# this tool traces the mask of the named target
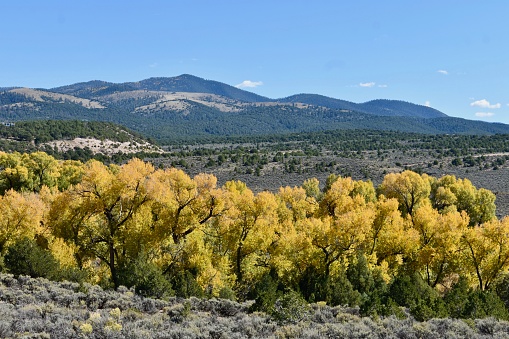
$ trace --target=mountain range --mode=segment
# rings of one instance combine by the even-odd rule
[[[261,135],[340,129],[360,129],[393,130],[434,134],[484,134],[509,133],[509,125],[468,120],[451,117],[433,108],[395,100],[375,100],[363,103],[356,103],[315,94],[300,94],[278,99],[267,98],[217,81],[207,80],[191,75],[185,74],[180,76],[152,78],[136,82],[114,83],[97,80],[48,89],[37,89],[14,87],[0,88],[0,121],[9,122],[46,119],[63,120],[107,121],[121,124],[164,143],[182,140],[203,140],[221,136]]]

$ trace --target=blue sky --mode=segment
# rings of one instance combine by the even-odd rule
[[[48,88],[91,80],[103,80],[113,82],[137,81],[151,77],[174,76],[186,73],[236,86],[274,99],[300,93],[313,93],[356,102],[363,102],[379,98],[403,100],[436,108],[449,115],[478,120],[509,123],[509,1],[434,0],[340,1],[261,0],[257,1],[187,0],[162,1],[150,0],[138,1],[92,0],[84,1],[4,1],[0,7],[0,87],[13,86]]]

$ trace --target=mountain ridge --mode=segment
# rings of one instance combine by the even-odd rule
[[[509,125],[475,121],[450,117],[436,109],[399,100],[377,99],[360,104],[316,94],[298,94],[279,99],[270,99],[217,81],[207,80],[187,74],[174,77],[155,77],[134,82],[117,83],[95,80],[47,89],[21,89],[12,87],[0,92],[0,121],[41,120],[55,119],[99,121],[106,121],[121,124],[133,130],[163,142],[171,142],[175,140],[212,138],[222,136],[262,135],[342,129],[364,129],[391,130],[432,134],[482,134],[509,133]]]

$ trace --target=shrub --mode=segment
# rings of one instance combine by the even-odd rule
[[[159,267],[149,261],[147,257],[142,253],[133,261],[123,264],[119,270],[119,283],[129,288],[134,286],[137,293],[145,297],[164,298],[174,295],[171,283],[163,274]]]
[[[194,276],[191,272],[186,270],[182,272],[177,273],[176,276],[171,279],[172,286],[176,296],[181,298],[198,297],[204,297],[205,293],[201,287],[197,282]]]
[[[28,238],[23,238],[9,247],[4,258],[4,263],[9,272],[17,276],[20,275],[28,275],[34,278],[41,277],[51,279],[55,279],[58,275],[59,264],[50,252],[39,247],[35,241]]]
[[[465,308],[467,302],[469,298],[470,290],[469,284],[467,278],[461,275],[459,279],[453,286],[445,295],[444,300],[446,307],[450,316],[454,318],[464,318]]]
[[[262,277],[256,284],[254,289],[249,297],[253,298],[255,302],[251,307],[251,311],[262,311],[270,314],[275,303],[278,298],[281,294],[281,291],[278,291],[278,282],[274,279],[270,273],[265,273]]]
[[[330,305],[345,305],[354,306],[359,305],[361,295],[356,291],[351,283],[348,279],[345,273],[340,273],[337,277],[331,278],[326,276],[315,269],[310,267],[304,273],[299,283],[300,290],[305,299],[309,302],[324,301]]]
[[[443,317],[447,316],[447,311],[445,305],[438,292],[424,282],[418,274],[409,275],[405,274],[400,274],[394,278],[390,285],[388,293],[388,297],[395,301],[399,306],[403,306],[409,308],[411,313],[417,320],[422,321],[437,317]]]
[[[295,323],[302,320],[306,314],[310,309],[307,303],[304,299],[299,293],[292,290],[289,290],[281,297],[277,299],[270,313],[271,316],[279,323]]]
[[[463,316],[468,318],[477,319],[489,317],[494,317],[498,319],[509,319],[509,314],[503,302],[494,292],[490,291],[486,291],[474,290],[469,295],[467,303],[465,305]]]
[[[467,318],[474,319],[479,318],[494,317],[500,319],[509,319],[509,313],[503,300],[494,292],[502,286],[496,286],[494,291],[489,290],[487,291],[475,290],[469,287],[466,277],[460,277],[459,281],[452,288],[444,297],[444,301],[451,317],[458,318]]]
[[[496,280],[491,289],[493,290],[504,303],[507,309],[508,308],[509,310],[509,274],[504,274]]]

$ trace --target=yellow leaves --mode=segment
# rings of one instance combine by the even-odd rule
[[[22,160],[22,156],[19,152],[10,153],[0,152],[0,169],[2,170],[0,173],[0,193],[3,194],[7,191],[11,189],[19,191],[23,188],[27,189],[31,189],[31,184],[29,181],[29,172],[28,168],[24,165]]]
[[[0,222],[0,251],[4,251],[10,244],[24,237],[34,238],[36,234],[42,234],[44,230],[41,225],[43,214],[46,209],[46,207],[36,194],[20,193],[10,190],[0,197],[0,209],[1,213]]]
[[[22,154],[23,162],[30,170],[31,176],[32,176],[31,180],[33,187],[34,191],[39,191],[43,185],[50,187],[55,186],[60,175],[59,170],[59,166],[58,161],[51,156],[43,152],[35,152],[28,154]]]
[[[224,185],[225,193],[229,202],[227,207],[214,224],[214,232],[220,236],[218,244],[230,258],[232,267],[239,281],[250,279],[262,273],[265,270],[256,267],[270,259],[270,246],[277,240],[276,227],[278,223],[277,210],[278,204],[274,195],[268,192],[262,192],[256,195],[242,183],[231,181]]]
[[[61,267],[65,268],[76,267],[76,262],[73,255],[76,250],[74,244],[66,244],[62,238],[55,238],[49,244],[49,249],[53,255],[58,261]]]
[[[223,287],[233,287],[234,281],[248,284],[268,270],[273,268],[286,283],[296,284],[309,267],[332,276],[360,251],[382,270],[387,279],[403,265],[423,275],[431,286],[439,284],[456,274],[468,272],[478,278],[480,287],[485,288],[503,271],[509,267],[509,219],[498,221],[494,216],[494,194],[484,189],[477,190],[470,181],[448,176],[436,179],[408,171],[387,175],[378,189],[378,197],[372,183],[331,175],[327,181],[325,191],[321,193],[318,179],[307,179],[301,187],[281,187],[277,193],[266,192],[254,193],[241,181],[230,181],[217,188],[217,178],[210,174],[199,174],[192,178],[180,169],[155,170],[151,164],[135,159],[121,166],[108,166],[93,160],[83,164],[71,161],[59,162],[43,154],[25,155],[0,153],[0,187],[18,187],[22,193],[7,190],[0,198],[0,246],[4,248],[24,236],[33,237],[43,234],[49,241],[49,247],[64,265],[76,264],[81,268],[100,257],[102,266],[93,269],[108,269],[113,276],[118,260],[132,261],[140,253],[149,253],[151,261],[163,269],[192,269],[200,285],[215,294]],[[49,227],[53,237],[46,235]]]
[[[451,190],[450,187],[439,186],[433,194],[432,192],[433,200],[433,205],[437,210],[441,211],[446,209],[456,204],[457,200],[456,196],[454,194]]]
[[[478,227],[470,228],[465,231],[461,241],[466,245],[464,252],[467,265],[472,268],[476,275],[481,289],[487,289],[494,280],[505,270],[509,267],[509,218],[506,217],[500,221],[498,220],[493,220]]]
[[[310,178],[312,179],[308,179],[303,182],[302,187],[305,191],[307,196],[311,198],[313,198],[317,201],[321,199],[322,194],[319,187],[319,183],[318,179],[314,178]]]
[[[60,165],[60,175],[58,179],[58,187],[60,190],[64,190],[68,189],[71,185],[76,185],[81,181],[83,173],[83,165],[80,161],[68,160],[64,160]]]
[[[460,240],[468,225],[468,216],[464,213],[460,213],[456,211],[452,211],[444,214],[440,214],[428,203],[420,207],[416,212],[413,219],[413,227],[419,234],[419,243],[415,258],[416,262],[417,268],[423,270],[429,285],[434,286],[443,281],[446,276],[453,273],[458,273],[460,268],[459,260],[461,252]]]
[[[379,189],[382,194],[389,198],[396,198],[400,204],[400,208],[404,215],[408,214],[413,215],[414,210],[424,201],[429,197],[431,189],[430,183],[426,174],[420,175],[414,172],[408,170],[401,173],[391,173],[386,175]]]
[[[174,168],[168,168],[170,169],[156,171],[154,175],[156,182],[154,189],[155,189],[152,193],[156,199],[162,202],[167,202],[167,200],[174,201],[176,202],[178,206],[183,206],[187,204],[196,197],[196,183],[186,174],[182,170]]]
[[[203,173],[199,174],[194,177],[194,181],[196,184],[197,191],[199,195],[203,194],[212,190],[216,188],[217,183],[217,179],[214,175],[210,174]]]
[[[122,182],[125,186],[129,192],[135,192],[145,188],[145,183],[154,172],[154,168],[151,164],[135,158],[131,160],[126,164],[121,167],[116,176],[116,179]]]
[[[343,178],[339,177],[333,182],[331,186],[324,195],[320,203],[320,215],[333,217],[341,214],[353,208],[353,200],[350,195],[354,188],[354,181],[350,178]]]
[[[82,181],[79,185],[81,187],[77,187],[73,190],[77,192],[82,192],[86,194],[100,195],[111,186],[114,182],[114,174],[110,172],[108,168],[102,163],[95,160],[91,160],[84,164],[84,171]]]
[[[291,222],[295,222],[306,218],[312,216],[315,212],[318,205],[314,197],[308,196],[304,188],[298,187],[292,187],[294,188],[288,187],[281,187],[279,191],[278,196],[282,204],[280,212],[281,219],[290,218]]]
[[[201,174],[192,179],[181,170],[171,168],[163,171],[161,170],[156,171],[148,184],[148,194],[154,200],[153,211],[155,218],[155,226],[162,235],[172,236],[174,242],[178,242],[182,240],[190,233],[197,229],[224,208],[224,200],[221,192],[216,189],[216,184],[217,180],[214,175]]]
[[[415,229],[409,228],[410,224],[409,220],[402,217],[398,207],[398,202],[395,198],[389,199],[382,195],[378,199],[375,208],[375,216],[369,236],[369,242],[365,251],[369,254],[376,253],[379,263],[387,265],[387,269],[395,270],[401,265],[403,256],[408,256],[414,251],[417,246],[419,235]]]

